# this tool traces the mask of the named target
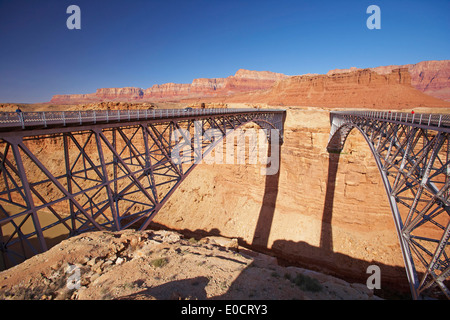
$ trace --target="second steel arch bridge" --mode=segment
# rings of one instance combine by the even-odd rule
[[[349,133],[354,129],[358,130],[366,140],[375,159],[387,194],[402,252],[406,271],[413,298],[417,299],[425,293],[432,291],[450,298],[449,286],[450,268],[450,247],[448,241],[450,237],[450,115],[405,113],[384,111],[344,111],[340,112],[331,112],[331,130],[327,149],[331,152],[341,152]]]

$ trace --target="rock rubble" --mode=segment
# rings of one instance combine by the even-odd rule
[[[275,258],[240,247],[237,243],[237,239],[229,239],[215,236],[199,239],[185,239],[181,234],[170,231],[139,231],[127,230],[119,232],[95,232],[83,234],[64,241],[45,253],[34,256],[23,263],[0,273],[0,299],[65,300],[77,300],[124,299],[128,300],[181,299],[307,299],[380,299],[362,284],[349,283],[337,278],[316,272],[296,267],[280,267]]]

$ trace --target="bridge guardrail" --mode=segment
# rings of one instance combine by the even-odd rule
[[[414,124],[438,127],[450,127],[450,114],[414,113],[399,112],[381,111],[331,111],[335,114],[340,114],[354,116],[358,116],[382,120],[392,121],[399,122],[407,124]]]
[[[28,126],[42,126],[46,127],[49,125],[75,125],[90,124],[100,122],[106,123],[114,121],[133,121],[138,120],[161,119],[176,117],[211,115],[236,113],[259,112],[268,111],[273,112],[285,110],[271,109],[261,109],[249,108],[235,109],[215,108],[213,109],[192,109],[188,110],[182,109],[150,109],[128,110],[95,110],[73,111],[25,112],[0,112],[0,127],[7,128],[20,128],[24,129]]]

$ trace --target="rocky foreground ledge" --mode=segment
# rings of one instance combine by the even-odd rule
[[[199,240],[185,238],[176,232],[166,231],[142,231],[127,230],[119,232],[95,232],[87,233],[65,240],[45,253],[34,256],[23,263],[0,273],[0,299],[55,299],[74,300],[127,299],[131,300],[206,299],[226,299],[230,300],[267,299],[273,300],[346,299],[358,300],[379,299],[363,284],[349,283],[334,277],[297,267],[283,267],[278,265],[275,258],[252,251],[238,246],[237,240],[218,237],[206,237]]]

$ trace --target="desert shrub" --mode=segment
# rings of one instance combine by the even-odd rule
[[[165,266],[168,262],[167,258],[157,258],[159,259],[155,259],[150,262],[152,266],[157,267],[161,267]]]
[[[319,292],[322,291],[323,287],[322,286],[318,280],[302,274],[297,274],[295,278],[291,280],[291,281],[305,291],[315,292]]]

